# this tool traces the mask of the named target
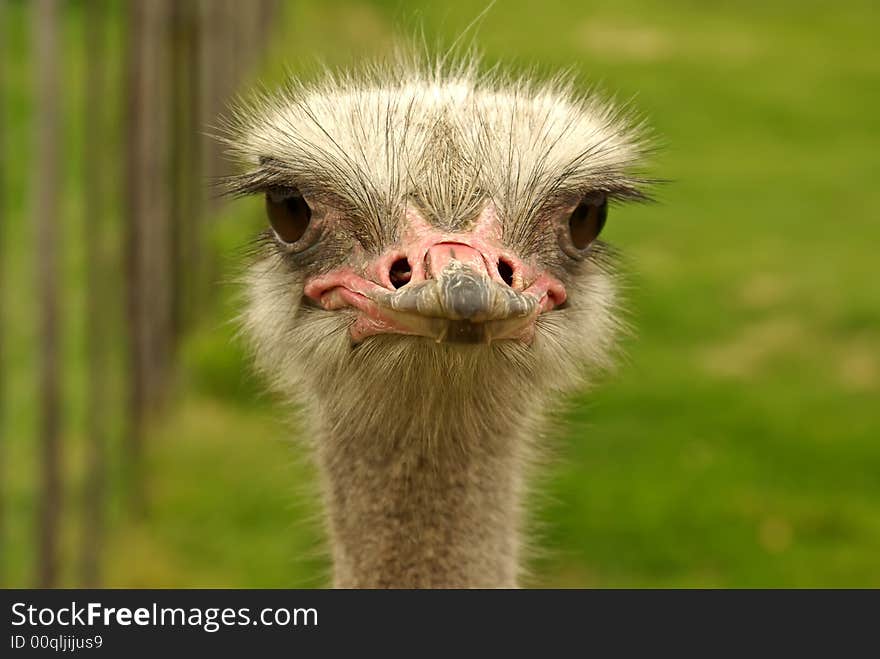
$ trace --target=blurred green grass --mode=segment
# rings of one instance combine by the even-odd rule
[[[594,391],[572,399],[536,509],[544,550],[532,563],[532,586],[880,586],[880,285],[877,278],[880,190],[876,184],[880,127],[880,10],[874,2],[701,3],[684,0],[574,3],[499,1],[482,22],[475,38],[490,62],[501,60],[546,71],[567,66],[633,104],[647,117],[664,145],[651,171],[672,181],[658,190],[659,204],[613,208],[605,236],[624,252],[634,338],[626,341],[626,360]],[[293,435],[284,407],[262,394],[234,337],[235,285],[222,284],[222,302],[186,344],[182,356],[183,370],[172,414],[155,430],[149,456],[150,516],[132,522],[121,503],[125,482],[115,479],[106,583],[113,586],[314,586],[326,578],[311,470],[287,438]],[[25,42],[19,37],[8,116],[20,130],[11,135],[13,221],[6,230],[13,246],[4,264],[9,296],[11,410],[4,436],[11,438],[12,543],[8,558],[13,585],[28,585],[33,573],[33,516],[38,485],[34,450],[33,305],[28,284],[34,255],[25,204],[29,115]],[[483,7],[468,2],[418,3],[298,2],[290,4],[265,77],[277,80],[285,64],[299,70],[316,55],[339,65],[388,49],[393,35],[421,25],[428,42],[452,40]],[[81,473],[82,342],[81,264],[74,249],[68,259],[69,447],[74,493]],[[232,204],[213,227],[225,281],[234,278],[244,244],[260,224],[259,203],[246,200]],[[76,85],[70,81],[64,230],[78,241],[81,152]],[[74,14],[67,28],[70,80],[82,75],[81,26]],[[78,530],[76,498],[68,502],[64,537],[73,552]],[[64,579],[76,583],[72,564]]]

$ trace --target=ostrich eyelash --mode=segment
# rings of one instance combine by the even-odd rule
[[[651,202],[655,200],[647,190],[651,187],[667,182],[665,180],[653,178],[639,178],[631,183],[599,188],[574,189],[558,191],[538,205],[545,210],[551,210],[575,203],[580,199],[597,192],[603,192],[610,201],[621,203],[632,202]],[[234,198],[263,194],[281,188],[299,190],[297,179],[289,174],[270,169],[259,169],[250,172],[223,177],[219,183],[222,195]],[[332,203],[334,196],[338,204],[342,205],[346,202],[330,191],[315,191],[315,196],[328,198]]]

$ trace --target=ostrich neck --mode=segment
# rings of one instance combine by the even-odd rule
[[[515,587],[518,569],[520,509],[524,464],[522,442],[515,418],[468,432],[450,421],[447,431],[426,432],[412,429],[390,437],[380,434],[377,428],[343,429],[338,426],[319,441],[318,459],[325,486],[333,551],[335,586],[346,588],[377,587],[423,588],[429,587]],[[432,425],[440,423],[435,416]]]

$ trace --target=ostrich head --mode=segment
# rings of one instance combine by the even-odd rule
[[[479,74],[475,64],[433,67],[400,65],[287,86],[280,94],[265,94],[235,112],[229,143],[247,170],[229,181],[234,194],[263,194],[269,224],[247,278],[244,323],[259,368],[303,409],[308,436],[322,475],[338,586],[512,586],[520,570],[521,504],[543,414],[563,392],[579,385],[592,368],[608,364],[615,336],[615,278],[609,248],[598,239],[612,203],[643,197],[645,182],[638,174],[644,150],[638,127],[597,98],[577,94],[569,83]]]

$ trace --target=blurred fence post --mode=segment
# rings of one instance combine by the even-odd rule
[[[221,174],[223,165],[220,145],[207,134],[214,124],[225,95],[225,86],[231,74],[228,65],[231,45],[228,33],[228,16],[226,0],[200,0],[199,15],[201,34],[198,54],[200,114],[198,118],[199,128],[199,152],[200,170],[202,174],[201,195],[205,212],[199,219],[196,229],[201,240],[207,235],[206,226],[209,214],[218,211],[218,201],[212,190],[212,184]],[[210,250],[201,252],[196,274],[199,298],[208,298],[210,294],[210,283],[214,276],[215,266]]]
[[[4,356],[5,344],[5,281],[3,268],[5,264],[4,246],[6,185],[5,167],[6,155],[4,138],[6,129],[5,122],[5,71],[7,56],[5,50],[6,38],[6,0],[0,0],[0,588],[4,587],[6,582],[7,557],[6,504],[7,497],[6,484],[6,454],[7,448],[4,441],[4,425],[6,421]]]
[[[200,82],[199,59],[201,36],[201,15],[197,0],[185,0],[174,3],[169,17],[171,102],[170,107],[171,141],[171,217],[173,273],[172,282],[174,336],[176,341],[193,321],[201,293],[198,282],[204,248],[199,233],[202,210],[202,176],[200,152]]]
[[[60,160],[59,145],[60,139],[59,122],[61,90],[59,85],[58,56],[58,6],[55,0],[38,0],[32,6],[35,61],[36,68],[34,73],[36,114],[35,129],[36,154],[33,182],[33,215],[36,226],[37,292],[39,298],[40,392],[40,427],[42,490],[38,536],[39,557],[37,582],[40,587],[57,586],[59,562],[59,526],[62,489],[61,456],[60,366],[59,345],[60,314],[58,298],[58,246],[63,244],[59,235],[64,223],[60,221],[58,198]]]
[[[130,366],[130,421],[128,453],[133,501],[136,511],[145,511],[145,495],[142,467],[145,426],[147,419],[161,408],[170,369],[171,314],[170,279],[172,271],[167,189],[167,127],[165,114],[167,97],[167,68],[164,64],[168,5],[165,0],[128,4],[128,21],[126,175],[128,290],[128,323]]]
[[[107,262],[107,239],[105,209],[107,170],[108,163],[105,137],[107,130],[105,109],[108,96],[105,83],[106,65],[106,3],[102,0],[90,0],[85,6],[85,49],[86,63],[84,121],[84,153],[88,153],[87,164],[83,169],[84,211],[83,234],[86,274],[86,317],[85,321],[87,366],[86,437],[86,468],[81,545],[80,580],[83,587],[97,587],[100,583],[100,572],[105,519],[107,468],[107,367],[110,336],[106,308],[109,268]]]

